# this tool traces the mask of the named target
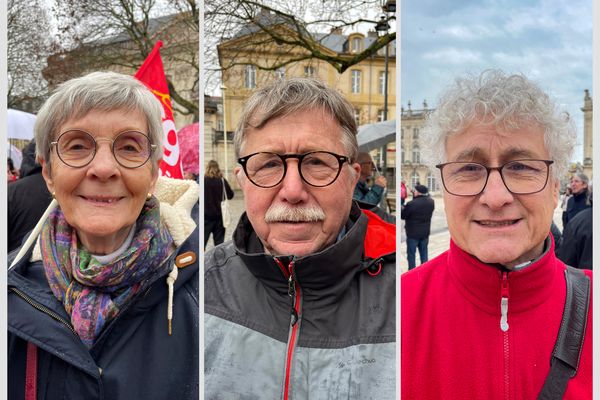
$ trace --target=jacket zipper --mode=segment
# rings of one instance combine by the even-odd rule
[[[76,336],[78,336],[71,324],[59,315],[49,309],[48,308],[37,303],[18,289],[13,287],[8,288],[16,294],[33,307],[39,311],[45,313],[65,326]]]
[[[501,281],[501,302],[500,306],[501,310],[500,326],[503,336],[504,371],[504,400],[510,400],[510,395],[509,391],[510,387],[510,383],[509,353],[509,338],[508,309],[509,293],[508,272],[503,270]]]
[[[283,399],[288,400],[290,391],[291,381],[291,370],[294,352],[298,335],[301,304],[301,292],[298,284],[294,277],[294,261],[290,261],[287,267],[287,269],[279,259],[275,258],[276,262],[282,271],[284,275],[288,280],[288,294],[291,299],[291,304],[290,331],[288,337],[286,353],[284,387]]]

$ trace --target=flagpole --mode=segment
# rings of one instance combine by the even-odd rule
[[[221,85],[222,96],[223,106],[223,125],[224,147],[224,159],[225,163],[224,164],[225,178],[229,180],[228,169],[228,154],[227,143],[227,139],[226,108],[226,102],[225,93],[227,89],[225,85]]]

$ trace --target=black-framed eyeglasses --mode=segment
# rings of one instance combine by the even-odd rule
[[[339,177],[343,163],[351,161],[348,157],[325,151],[315,151],[302,154],[280,154],[268,152],[259,152],[238,158],[238,163],[242,165],[244,171],[249,180],[255,185],[264,188],[274,187],[283,181],[287,171],[287,159],[298,159],[298,171],[303,181],[312,186],[318,187],[322,187],[330,185]]]
[[[450,194],[458,196],[474,196],[482,193],[486,186],[491,171],[497,170],[500,174],[502,180],[508,191],[514,194],[532,194],[542,191],[546,186],[549,175],[549,168],[553,161],[549,160],[523,159],[521,160],[513,160],[497,167],[489,167],[473,162],[452,162],[436,165],[440,169],[444,188]]]
[[[67,130],[59,135],[58,139],[49,145],[56,147],[57,154],[61,161],[70,167],[77,168],[85,167],[93,160],[97,151],[98,142],[103,141],[107,141],[111,143],[111,150],[117,162],[123,167],[132,169],[140,167],[146,163],[151,156],[156,147],[145,134],[137,131],[124,131],[117,135],[114,139],[102,138],[96,138],[91,134],[82,130]]]

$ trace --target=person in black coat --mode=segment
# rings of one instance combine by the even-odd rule
[[[589,179],[584,173],[576,173],[571,180],[571,187],[573,195],[568,201],[567,206],[565,224],[563,227],[563,231],[566,226],[575,216],[578,213],[589,207],[587,199],[588,197],[588,185]]]
[[[420,255],[421,264],[425,263],[428,259],[428,241],[430,233],[431,220],[435,205],[433,200],[429,195],[428,188],[423,185],[416,185],[413,191],[413,200],[407,203],[401,210],[401,219],[406,220],[405,225],[407,240],[407,257],[409,266],[409,270],[415,268],[416,264],[415,258],[417,247]]]
[[[225,235],[225,227],[223,223],[223,219],[221,207],[221,202],[225,199],[224,189],[227,199],[233,199],[234,193],[229,184],[220,171],[218,163],[214,160],[210,160],[207,166],[204,181],[204,249],[212,232],[215,246],[219,244],[223,243]]]
[[[591,206],[576,214],[564,230],[560,247],[556,256],[566,264],[576,268],[585,269],[593,269],[592,251],[593,247],[592,241],[593,237],[592,214],[593,216],[592,199],[592,195],[590,190],[589,202]]]
[[[23,149],[23,159],[20,174],[21,178],[9,185],[7,189],[7,246],[8,252],[20,247],[25,235],[33,229],[42,216],[52,199],[42,175],[42,166],[35,161],[35,141],[33,140]]]

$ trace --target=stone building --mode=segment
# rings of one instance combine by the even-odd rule
[[[440,190],[440,186],[436,174],[431,172],[427,166],[421,162],[423,148],[419,139],[420,133],[424,125],[427,114],[434,110],[429,109],[426,101],[423,102],[423,108],[413,110],[410,100],[406,109],[402,106],[401,113],[401,147],[400,151],[401,167],[401,179],[405,181],[407,187],[412,188],[417,184],[422,184],[427,186],[431,192],[436,192]]]

